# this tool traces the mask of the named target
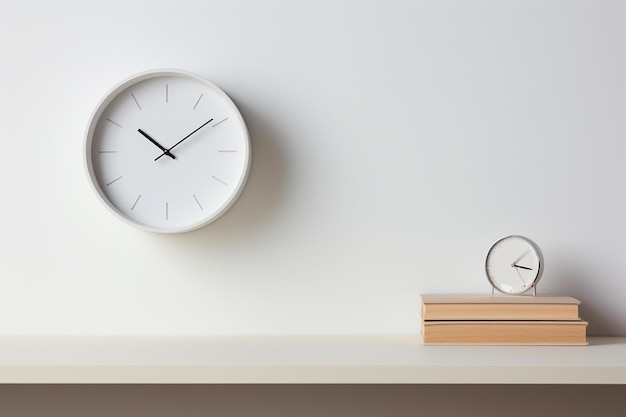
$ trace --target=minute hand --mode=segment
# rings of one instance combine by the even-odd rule
[[[210,119],[194,130],[175,144],[168,149],[164,151],[161,155],[154,159],[156,161],[162,157],[167,154],[173,149],[181,143],[187,139],[202,128],[212,121],[214,119]]]

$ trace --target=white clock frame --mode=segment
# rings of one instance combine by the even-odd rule
[[[176,69],[157,69],[143,72],[130,77],[112,88],[98,104],[89,120],[84,142],[84,161],[90,184],[100,200],[116,216],[127,223],[147,231],[161,233],[182,233],[198,229],[218,219],[237,201],[246,184],[251,164],[251,149],[249,133],[244,120],[235,104],[219,87],[202,77],[190,72]],[[164,193],[169,189],[173,195],[190,182],[207,180],[207,186],[222,187],[216,194],[216,201],[201,202],[194,193],[185,204],[197,205],[199,212],[180,217],[170,227],[170,202],[166,201],[158,209],[165,213],[160,222],[152,220],[155,215],[142,217],[135,213],[136,206],[143,196],[138,190],[131,193],[139,195],[134,202],[114,195],[109,188],[116,181],[124,179],[124,175],[133,178],[138,184],[143,181],[145,188]],[[135,159],[132,164],[126,162],[129,173],[104,179],[105,162],[98,158],[118,156],[116,151],[95,148],[108,141],[124,148],[126,161]],[[150,85],[161,81],[172,80],[174,84],[165,83],[164,99],[165,105],[151,107],[154,103],[145,97],[141,100],[132,92],[134,88],[143,88],[147,97]],[[154,110],[152,121],[144,124],[159,126],[167,134],[159,136],[158,142],[143,131],[137,123],[149,108]],[[181,90],[191,90],[195,84],[198,88],[193,96],[187,94],[185,107],[192,116],[181,113],[182,103],[166,107],[174,102],[176,86],[180,86]],[[218,174],[207,174],[207,161],[229,172],[228,182]],[[211,106],[217,117],[207,114],[201,117],[194,114],[202,105]],[[127,127],[133,130],[124,131],[124,137],[132,139],[124,141],[115,136]],[[184,168],[171,168],[184,162],[194,163]],[[199,117],[203,120],[212,118],[201,125],[197,122],[189,122]],[[139,161],[134,153],[141,147],[142,157]],[[196,170],[199,175],[208,175],[201,180],[196,180]],[[159,179],[168,185],[153,184]],[[112,119],[111,113],[116,113],[119,120]],[[133,111],[137,113],[133,116],[123,117]],[[226,148],[218,151],[220,142]],[[216,151],[219,156],[210,153],[206,150]],[[205,152],[193,152],[186,147]],[[110,133],[111,129],[118,129],[119,132]],[[165,168],[160,172],[157,164]],[[184,120],[177,126],[179,117]],[[204,200],[210,200],[205,193]],[[179,159],[173,154],[181,154]]]

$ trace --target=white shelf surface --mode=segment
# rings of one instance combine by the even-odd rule
[[[148,384],[179,383],[321,383],[325,384],[346,383],[477,384],[626,384],[626,338],[589,338],[589,346],[424,346],[418,336],[271,336],[179,337],[9,336],[0,337],[0,383],[16,384],[25,383],[144,383]]]

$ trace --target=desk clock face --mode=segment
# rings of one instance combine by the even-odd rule
[[[501,239],[494,244],[489,251],[486,260],[485,266],[487,277],[494,288],[503,293],[508,294],[521,294],[529,290],[535,286],[541,277],[543,269],[543,258],[540,250],[536,244],[529,239],[522,236],[513,235]]]

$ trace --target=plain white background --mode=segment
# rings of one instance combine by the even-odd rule
[[[63,0],[22,2],[4,1],[0,7],[0,159],[0,334],[418,334],[420,292],[490,292],[482,265],[491,243],[508,234],[526,234],[542,247],[547,267],[538,292],[570,294],[581,299],[591,335],[626,335],[626,240],[626,144],[626,3],[619,1],[450,1],[333,1],[295,2],[274,0],[186,1],[112,1],[96,3]],[[99,203],[88,184],[82,158],[83,137],[90,114],[107,90],[134,73],[164,66],[202,74],[225,90],[238,105],[250,129],[254,159],[248,184],[236,205],[220,220],[196,232],[176,236],[149,234],[121,223]]]

